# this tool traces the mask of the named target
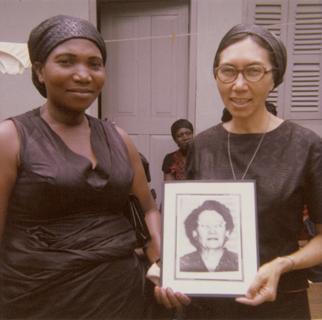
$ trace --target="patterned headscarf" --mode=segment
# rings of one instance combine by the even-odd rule
[[[29,36],[28,45],[30,60],[33,65],[36,62],[44,63],[52,50],[64,41],[76,38],[81,38],[90,40],[94,42],[101,52],[104,64],[106,63],[106,50],[104,41],[101,35],[93,25],[89,21],[76,17],[61,15],[57,15],[42,22],[32,30]],[[42,96],[47,97],[45,85],[39,82],[37,75],[32,68],[32,81]]]
[[[231,41],[234,36],[241,34],[250,35],[256,36],[261,39],[268,45],[272,52],[274,59],[276,70],[273,74],[274,80],[274,87],[276,87],[283,82],[283,78],[286,70],[287,62],[287,52],[285,47],[283,43],[279,38],[262,26],[256,25],[238,24],[230,29],[225,35],[222,39],[217,50],[215,57],[214,64],[215,69],[218,65],[221,52],[228,46],[234,42]],[[229,43],[229,45],[226,44]]]

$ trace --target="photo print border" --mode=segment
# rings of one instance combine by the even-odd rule
[[[232,181],[165,181],[164,186],[163,208],[162,213],[163,225],[162,252],[161,285],[192,296],[237,296],[245,294],[258,269],[258,247],[256,209],[255,184],[254,180]],[[201,211],[205,210],[205,205],[208,211],[224,211],[225,219],[224,239],[215,229],[222,228],[222,224],[217,227],[217,225],[208,226],[195,221]],[[215,269],[211,269],[210,264],[205,263],[201,256],[200,248],[215,246],[222,244],[224,253]],[[201,245],[201,231],[192,230],[197,228],[197,224],[199,229],[202,227],[207,229],[213,236],[208,236],[206,245]],[[227,215],[230,216],[227,222]]]

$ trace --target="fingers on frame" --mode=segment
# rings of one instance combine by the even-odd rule
[[[155,291],[155,295],[156,299],[159,304],[163,304],[167,309],[171,309],[172,307],[172,305],[168,296],[167,292],[165,288],[161,288],[157,286],[156,286],[154,290]]]

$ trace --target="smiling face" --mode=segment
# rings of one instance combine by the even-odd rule
[[[246,80],[241,73],[239,73],[236,80],[230,83],[224,83],[217,79],[217,86],[223,101],[226,107],[233,117],[239,117],[244,118],[251,117],[257,113],[265,110],[265,102],[268,95],[273,88],[274,87],[273,76],[272,72],[266,72],[262,79],[257,82],[251,82]],[[265,70],[271,70],[272,68],[268,51],[262,47],[249,37],[246,38],[227,47],[220,53],[219,66],[225,65],[232,66],[239,70],[242,70],[247,67],[253,65],[259,65],[265,68]]]
[[[36,67],[37,74],[40,82],[44,83],[46,88],[48,103],[53,106],[76,112],[84,112],[98,96],[105,82],[105,69],[101,53],[95,43],[89,40],[77,38],[65,41],[56,47],[49,55],[45,63]]]
[[[226,223],[224,219],[221,214],[214,210],[206,210],[201,212],[198,218],[197,227],[195,231],[195,235],[198,239],[199,244],[202,249],[219,249],[223,248],[226,240],[229,235],[229,233],[226,228]]]

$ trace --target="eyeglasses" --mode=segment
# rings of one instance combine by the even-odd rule
[[[260,65],[250,65],[246,67],[243,69],[238,69],[231,65],[227,65],[225,64],[220,66],[215,69],[215,78],[219,80],[224,83],[231,83],[236,80],[240,72],[242,74],[244,78],[245,79],[250,82],[257,82],[261,80],[265,75],[267,73],[271,72],[275,69],[274,68],[267,70],[264,66]]]

